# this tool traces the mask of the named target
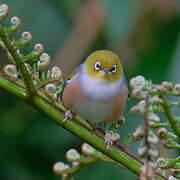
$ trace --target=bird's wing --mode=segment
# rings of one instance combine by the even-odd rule
[[[69,74],[67,76],[65,79],[65,83],[67,84],[72,81],[75,76],[82,70],[83,64],[81,64],[77,67]]]
[[[62,92],[60,96],[60,99],[62,99],[62,95],[65,88],[67,84],[71,83],[73,80],[75,76],[76,78],[76,75],[78,75],[82,69],[84,64],[85,63],[81,64],[74,69],[71,73],[66,76],[68,77],[66,77],[62,87]]]

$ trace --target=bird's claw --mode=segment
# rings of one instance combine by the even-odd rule
[[[65,115],[65,119],[64,117],[63,122],[65,122],[69,119],[72,119],[73,115],[71,111],[70,110],[66,112]]]
[[[112,142],[111,135],[113,133],[106,133],[104,137],[104,139],[106,146],[107,151],[110,147],[111,146],[113,145],[113,140]]]

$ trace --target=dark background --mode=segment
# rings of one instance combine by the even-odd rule
[[[147,79],[151,79],[155,83],[159,83],[166,80],[176,83],[180,82],[180,4],[179,0],[152,0],[150,1],[142,0],[135,1],[127,0],[35,0],[0,0],[0,3],[6,3],[11,7],[10,12],[11,16],[15,15],[21,18],[22,22],[21,29],[21,33],[25,30],[30,31],[33,37],[33,45],[39,42],[43,44],[46,52],[50,54],[52,58],[52,64],[59,66],[65,75],[85,59],[89,53],[99,49],[108,49],[117,53],[121,58],[126,76],[128,80],[132,77],[138,75],[142,75]],[[3,180],[51,180],[60,179],[52,171],[53,164],[58,161],[65,161],[65,154],[68,149],[73,148],[80,150],[81,141],[60,127],[50,121],[35,110],[4,91],[0,89],[0,179]],[[129,171],[121,170],[113,165],[105,163],[97,163],[87,167],[77,174],[75,179],[82,180],[103,179],[107,180],[111,179],[115,180],[122,179],[135,179],[135,175]],[[120,130],[120,135],[131,133],[142,121],[140,117],[135,118],[130,116],[128,112],[133,103],[130,99],[126,110],[127,123]],[[0,61],[1,67],[8,62],[4,52],[0,49]],[[19,32],[16,37],[21,37]],[[32,50],[33,46],[28,49]]]

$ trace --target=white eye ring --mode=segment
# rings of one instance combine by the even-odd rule
[[[115,73],[117,70],[117,65],[114,65],[112,69],[111,70],[112,73]]]
[[[94,65],[95,70],[98,71],[101,69],[100,64],[100,62],[98,60]]]

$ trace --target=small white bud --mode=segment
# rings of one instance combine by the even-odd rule
[[[147,147],[145,145],[141,145],[139,146],[137,151],[140,156],[142,156],[146,154],[147,152]]]
[[[57,94],[56,93],[56,88],[55,84],[51,83],[47,84],[46,84],[44,88],[45,92],[51,95]]]
[[[34,48],[34,49],[37,53],[42,54],[44,50],[44,48],[42,44],[39,43],[35,45]]]
[[[32,36],[30,32],[23,32],[22,35],[22,40],[24,45],[26,46],[30,44],[32,40]]]
[[[17,68],[15,64],[8,64],[6,65],[5,65],[3,70],[6,75],[12,77],[17,78],[18,74]]]
[[[12,29],[15,31],[19,29],[21,22],[20,18],[15,16],[11,18]]]
[[[161,128],[159,128],[157,132],[158,136],[160,137],[164,136],[167,132],[167,129],[163,127]]]
[[[84,143],[81,147],[81,149],[82,153],[88,156],[89,156],[95,153],[95,149],[93,147],[86,143]]]
[[[136,88],[140,88],[145,82],[145,78],[142,76],[138,76],[136,77],[131,79],[129,84],[132,89]]]
[[[139,102],[136,106],[132,107],[130,111],[132,115],[133,114],[137,114],[142,115],[144,113],[145,107],[145,100],[143,100]]]
[[[71,167],[69,165],[65,164],[62,162],[58,162],[56,163],[55,163],[53,167],[53,171],[57,174],[62,175],[66,173],[66,169],[67,170]]]
[[[158,142],[158,137],[154,134],[150,134],[152,135],[149,135],[147,139],[150,144],[157,144]]]
[[[42,70],[46,68],[50,65],[50,57],[47,53],[43,53],[40,57],[40,59],[37,63],[37,65],[40,70]]]
[[[8,16],[9,12],[9,6],[5,4],[1,4],[0,7],[0,23],[2,21]]]
[[[155,149],[149,149],[148,151],[149,155],[156,158],[158,155],[158,151]]]
[[[166,89],[171,90],[173,89],[173,86],[171,82],[164,81],[163,83],[162,81],[162,84]]]
[[[163,105],[163,103],[164,103],[162,99],[161,99],[157,96],[152,96],[154,97],[150,98],[149,103],[150,101],[150,105],[151,104]]]
[[[180,84],[176,84],[174,88],[175,88],[175,90],[178,94],[179,96],[180,94]]]
[[[154,113],[153,112],[149,112],[148,115],[148,120],[152,122],[160,122],[160,120],[159,116],[158,116]]]
[[[39,78],[39,73],[37,72],[33,72],[31,76],[33,80],[38,80]]]
[[[138,99],[144,99],[146,97],[147,93],[148,92],[143,91],[139,88],[134,88],[136,89],[133,89],[131,93],[131,97]]]
[[[166,163],[166,159],[162,157],[159,157],[157,160],[158,163],[161,168],[162,164],[164,166]]]
[[[76,151],[78,150],[72,149],[71,149],[67,151],[66,156],[67,160],[70,162],[75,162],[79,160],[80,158],[80,154]]]
[[[167,89],[162,85],[155,85],[154,88],[160,93],[166,93]]]
[[[44,86],[45,93],[46,93],[52,97],[53,99],[57,99],[57,95],[56,92],[57,88],[56,88],[55,84],[51,83],[47,84]]]
[[[56,79],[54,80],[58,80],[61,79],[62,75],[62,72],[58,66],[54,66],[51,71],[51,78]]]
[[[139,137],[144,135],[144,131],[142,126],[139,126],[132,135],[134,136],[132,137]]]

